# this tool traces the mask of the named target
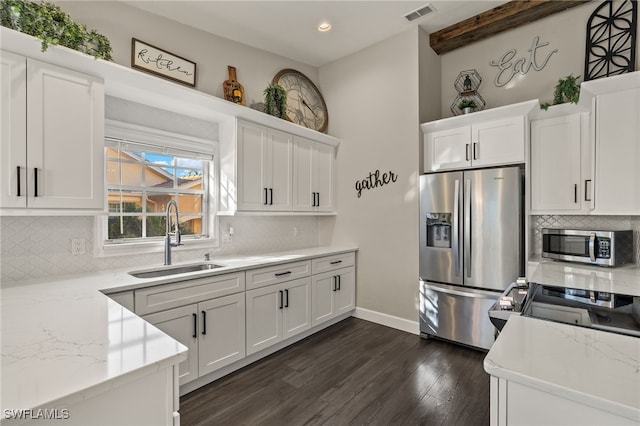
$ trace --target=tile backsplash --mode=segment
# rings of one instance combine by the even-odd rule
[[[86,272],[94,272],[115,269],[161,264],[163,260],[162,252],[139,255],[97,257],[93,256],[94,238],[94,217],[46,217],[26,216],[16,217],[6,216],[0,218],[0,283],[7,284],[18,281]],[[273,252],[318,246],[318,218],[311,216],[239,216],[237,217],[220,217],[219,222],[220,235],[233,226],[234,234],[230,243],[220,243],[219,247],[202,248],[188,250],[181,248],[173,252],[175,263],[202,259],[205,253],[210,253],[214,261],[216,256]],[[81,255],[71,255],[71,240],[77,238],[84,239],[86,243],[86,253]]]
[[[540,215],[540,216],[530,216],[531,222],[530,255],[535,256],[540,256],[542,249],[542,228],[549,228],[584,229],[599,230],[623,230],[630,229],[634,231],[634,249],[635,263],[640,266],[640,216],[586,216]]]

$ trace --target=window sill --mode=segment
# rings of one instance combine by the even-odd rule
[[[105,257],[131,255],[137,254],[160,253],[164,252],[164,241],[155,241],[149,242],[124,243],[106,244],[99,242],[96,246],[94,252],[96,257]],[[173,252],[210,248],[215,248],[219,247],[219,241],[215,238],[202,238],[183,241],[182,245],[178,247],[172,247]]]

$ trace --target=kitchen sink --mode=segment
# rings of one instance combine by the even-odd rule
[[[127,272],[128,274],[137,278],[153,278],[174,275],[179,274],[212,270],[223,267],[223,265],[207,262],[176,266],[164,266],[152,269]]]

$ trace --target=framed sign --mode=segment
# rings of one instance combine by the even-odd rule
[[[145,42],[132,38],[131,63],[132,68],[147,72],[188,86],[196,87],[196,63],[171,53],[158,48]]]

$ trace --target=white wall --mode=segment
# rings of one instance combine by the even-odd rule
[[[418,232],[418,194],[417,190],[419,130],[419,57],[420,41],[426,39],[424,34],[415,28],[321,68],[319,77],[331,116],[329,133],[341,139],[338,155],[338,217],[320,219],[320,244],[353,244],[358,245],[357,306],[417,322]],[[397,174],[397,181],[371,190],[363,190],[359,199],[354,184],[376,170]],[[439,81],[435,81],[434,98],[438,97]]]
[[[196,62],[198,75],[197,90],[221,97],[223,81],[227,79],[227,65],[237,66],[239,81],[244,85],[249,103],[262,101],[262,92],[278,71],[284,68],[298,69],[317,83],[318,69],[216,36],[114,1],[55,1],[58,5],[76,21],[107,36],[113,45],[114,62],[130,67],[131,38],[135,37]],[[158,253],[136,256],[93,257],[92,251],[94,236],[94,220],[90,217],[0,217],[0,280],[3,284],[51,276],[157,264],[162,262],[161,246]],[[230,226],[234,226],[235,234],[231,243],[221,243],[220,247],[211,247],[194,250],[176,249],[174,258],[177,262],[199,259],[208,251],[213,256],[278,251],[318,246],[318,219],[314,217],[293,217],[221,217],[219,226],[222,233]],[[82,238],[86,240],[87,251],[85,255],[71,256],[71,238]],[[184,129],[197,136],[206,137],[203,133],[216,128],[209,125],[199,126],[190,121]],[[298,232],[294,235],[294,226]]]
[[[552,101],[554,88],[558,80],[570,74],[583,77],[584,71],[586,28],[588,18],[602,2],[594,1],[568,10],[500,34],[442,55],[442,72],[441,76],[442,90],[442,117],[451,116],[450,106],[454,101],[457,94],[453,86],[455,79],[462,70],[476,69],[483,78],[478,91],[487,103],[486,109],[532,99],[539,99],[543,103]],[[541,47],[537,52],[537,63],[541,65],[549,52],[558,49],[550,58],[546,66],[540,71],[531,70],[525,75],[517,74],[506,86],[498,87],[493,83],[499,69],[489,64],[493,60],[499,60],[509,49],[516,49],[517,53],[514,59],[526,58],[529,63],[529,50],[535,36],[540,36],[540,42],[548,42],[549,46]],[[640,70],[640,51],[636,47],[636,70]],[[639,18],[637,35],[640,39],[640,20]]]
[[[223,98],[223,82],[228,79],[227,65],[236,66],[238,80],[244,87],[248,105],[255,102],[262,102],[264,97],[262,92],[271,81],[278,71],[284,68],[295,68],[317,83],[318,73],[317,68],[279,56],[211,34],[115,1],[54,1],[77,22],[84,24],[109,38],[113,49],[114,62],[129,67],[131,63],[131,38],[133,37],[197,63],[197,84],[196,89]]]

